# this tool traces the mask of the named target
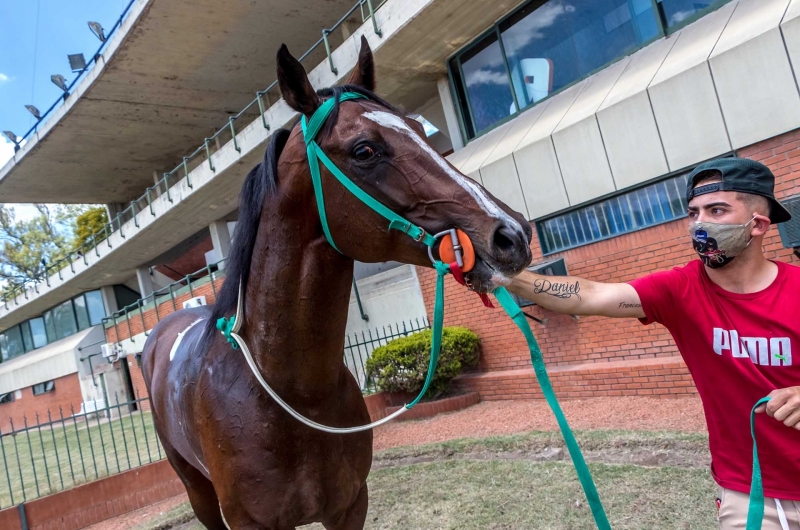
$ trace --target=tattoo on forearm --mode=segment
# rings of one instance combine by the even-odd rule
[[[642,306],[640,303],[638,304],[623,303],[625,302],[619,304],[619,308],[641,308]]]
[[[539,279],[534,282],[534,294],[547,294],[559,298],[566,299],[575,296],[579,300],[583,300],[579,294],[580,290],[579,280],[573,283],[565,282],[550,282],[549,280]]]

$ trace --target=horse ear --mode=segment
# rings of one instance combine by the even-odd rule
[[[280,90],[285,101],[294,110],[307,116],[311,116],[320,105],[321,101],[309,80],[306,72],[301,63],[291,55],[286,45],[282,44],[277,54],[277,71]]]
[[[374,91],[376,83],[375,80],[375,70],[372,52],[365,36],[361,36],[361,47],[357,64],[354,68],[347,83],[363,87],[370,91]]]

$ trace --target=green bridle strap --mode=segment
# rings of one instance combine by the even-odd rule
[[[334,242],[327,219],[319,163],[323,164],[346,189],[374,211],[389,221],[389,230],[398,230],[408,235],[415,240],[431,247],[435,244],[435,238],[424,230],[398,215],[365,192],[344,174],[327,156],[314,139],[335,106],[336,100],[332,98],[325,101],[315,112],[311,119],[307,121],[304,115],[301,120],[301,125],[307,147],[307,153],[312,180],[321,223],[327,240],[337,251],[341,252]],[[368,99],[364,95],[353,92],[345,92],[339,97],[340,102],[356,99]]]
[[[763,488],[762,477],[757,447],[755,428],[756,409],[761,405],[766,403],[772,399],[768,396],[761,399],[753,406],[750,416],[750,422],[751,434],[753,441],[753,463],[748,514],[746,526],[746,530],[761,530],[765,509],[764,505],[765,501]]]
[[[557,399],[543,361],[542,354],[534,335],[521,309],[504,287],[498,287],[493,293],[504,309],[524,335],[530,351],[530,355],[537,380],[548,404],[553,412],[561,431],[592,512],[597,527],[602,530],[612,530],[590,472],[581,452],[580,448],[570,428]]]

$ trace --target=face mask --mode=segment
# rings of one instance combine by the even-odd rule
[[[735,257],[748,247],[753,238],[748,239],[747,226],[756,218],[755,217],[744,224],[722,224],[706,222],[694,222],[689,227],[689,232],[693,242],[693,247],[702,260],[704,264],[713,269],[721,268],[732,261]]]

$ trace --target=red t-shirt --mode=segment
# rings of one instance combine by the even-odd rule
[[[800,358],[793,359],[792,345],[800,345],[800,268],[777,261],[778,275],[769,287],[757,293],[738,294],[725,291],[710,280],[701,261],[696,260],[683,267],[652,274],[630,282],[639,295],[646,318],[641,320],[645,324],[660,322],[670,331],[691,373],[703,403],[709,434],[709,442],[712,459],[711,471],[718,485],[749,494],[752,469],[752,441],[750,431],[750,412],[754,404],[773,390],[800,385]],[[800,432],[764,414],[757,414],[756,432],[765,496],[800,501]]]

